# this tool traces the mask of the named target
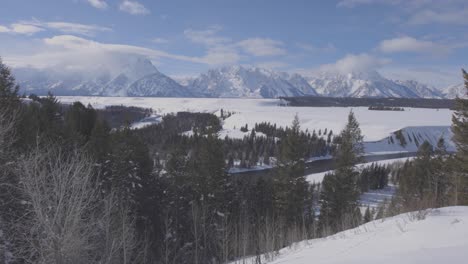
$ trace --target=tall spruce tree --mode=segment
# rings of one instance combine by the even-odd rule
[[[455,156],[456,170],[456,194],[455,203],[466,205],[468,204],[468,99],[456,98],[455,111],[452,118],[452,122],[453,140],[457,148],[457,152]],[[468,73],[464,70],[462,70],[466,90],[464,95],[468,95]]]
[[[313,206],[307,201],[310,201],[310,194],[307,183],[304,176],[304,171],[305,167],[304,160],[306,151],[305,148],[305,142],[300,129],[300,123],[297,114],[292,123],[291,128],[287,129],[286,136],[281,140],[280,152],[277,169],[273,181],[275,207],[277,216],[283,221],[286,226],[299,225],[304,226],[312,221],[312,216],[305,213],[312,211],[307,208]]]
[[[348,122],[340,135],[340,141],[335,153],[335,162],[337,167],[335,172],[326,175],[322,183],[322,190],[320,196],[321,211],[320,216],[320,226],[323,232],[330,231],[334,232],[348,228],[352,226],[356,223],[355,215],[358,204],[359,191],[357,182],[359,173],[355,170],[355,165],[362,160],[362,155],[364,151],[363,142],[363,138],[358,122],[351,110],[348,117]]]

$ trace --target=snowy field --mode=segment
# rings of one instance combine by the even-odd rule
[[[85,104],[90,104],[97,109],[110,105],[117,105],[134,106],[154,109],[158,114],[174,113],[180,111],[219,113],[220,108],[226,111],[235,112],[235,114],[225,120],[223,127],[222,135],[229,135],[235,137],[243,137],[243,133],[239,131],[241,126],[248,124],[249,128],[260,122],[268,122],[275,123],[279,126],[287,126],[291,123],[296,112],[300,119],[302,128],[310,131],[328,128],[337,133],[341,130],[346,122],[349,111],[353,109],[359,122],[366,141],[375,141],[385,138],[392,132],[408,126],[450,126],[452,110],[444,109],[426,109],[408,108],[404,111],[371,111],[364,107],[351,108],[339,107],[285,107],[279,106],[280,101],[276,99],[234,99],[212,98],[149,98],[109,97],[57,97],[62,103],[69,103],[80,101]]]
[[[430,211],[423,220],[416,219],[417,213],[409,213],[382,220],[377,220],[326,238],[300,242],[291,247],[280,250],[279,255],[273,261],[261,263],[280,264],[308,264],[312,263],[329,264],[396,264],[410,264],[467,263],[468,255],[468,207],[447,207]],[[255,263],[253,259],[236,263]]]

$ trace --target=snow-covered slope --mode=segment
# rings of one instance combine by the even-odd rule
[[[127,92],[127,96],[133,96],[137,97],[141,96],[162,97],[189,97],[194,96],[186,87],[182,86],[167,76],[158,72],[154,73],[146,76],[136,81],[128,87]]]
[[[297,75],[290,76],[282,73],[277,73],[269,70],[253,67],[232,66],[209,70],[207,73],[202,74],[191,82],[189,86],[192,91],[206,97],[213,97],[272,98],[283,96],[318,95],[315,91],[301,76]]]
[[[444,98],[444,96],[440,91],[435,88],[425,84],[412,80],[400,81],[402,80],[394,80],[395,83],[409,88],[419,96],[417,97],[426,98]]]
[[[468,207],[449,207],[430,210],[423,220],[416,217],[419,213],[412,213],[404,214],[382,220],[377,220],[323,239],[316,239],[302,242],[285,249],[280,250],[279,255],[272,261],[261,263],[280,264],[308,264],[312,263],[329,264],[413,264],[466,263],[468,258]],[[256,263],[252,259],[240,263]]]
[[[309,78],[309,84],[316,89],[317,92],[324,96],[339,97],[397,97],[416,98],[420,97],[417,91],[410,87],[383,77],[376,71],[360,72],[352,72],[345,74],[333,71],[331,72],[324,72],[320,73],[315,77]]]
[[[406,127],[392,133],[388,137],[378,141],[369,142],[365,142],[365,152],[371,154],[376,154],[384,152],[416,152],[421,144],[425,141],[429,142],[434,148],[436,147],[438,142],[441,137],[443,138],[448,151],[456,151],[456,147],[452,140],[453,133],[452,132],[450,126],[419,126],[417,127]]]
[[[295,87],[300,90],[300,91],[306,95],[319,96],[319,95],[315,89],[311,86],[305,78],[298,74],[293,74],[289,75],[284,73],[283,78],[284,78]]]
[[[464,85],[465,84],[459,84],[457,85],[453,85],[445,88],[441,90],[441,91],[447,99],[448,98],[452,99],[457,97],[462,98],[467,98],[468,100],[468,95],[467,90]]]

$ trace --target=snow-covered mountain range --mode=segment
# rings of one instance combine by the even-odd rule
[[[376,71],[370,71],[366,72],[353,72],[344,74],[337,72],[327,72],[321,73],[316,76],[309,79],[309,84],[317,90],[321,95],[333,97],[370,97],[425,98],[443,98],[442,94],[434,88],[428,86],[414,81],[395,81],[385,78]]]
[[[457,95],[461,97],[466,92],[463,85],[452,86],[440,91],[427,85],[414,81],[403,81],[387,79],[375,71],[342,73],[334,72],[323,72],[313,77],[306,78],[298,74],[292,74],[255,67],[243,66],[231,66],[212,69],[196,77],[172,78],[158,71],[156,67],[148,60],[144,58],[127,58],[114,60],[112,65],[97,65],[91,69],[59,68],[38,69],[32,68],[17,68],[13,70],[21,88],[21,92],[43,95],[50,91],[55,95],[110,96],[157,97],[201,97],[260,98],[275,98],[283,96],[301,96],[305,95],[318,96],[347,97],[390,97],[421,98],[453,98]]]
[[[111,68],[103,66],[101,69],[86,70],[66,70],[60,71],[56,69],[44,69],[24,68],[14,69],[14,73],[18,81],[23,92],[28,93],[45,94],[49,91],[56,95],[86,95],[109,96],[143,96],[166,97],[187,97],[193,95],[186,88],[173,80],[169,77],[159,72],[153,64],[149,60],[141,58],[131,58],[126,60],[120,64]]]
[[[449,98],[452,99],[457,97],[462,98],[468,98],[468,93],[463,83],[460,84],[449,86],[445,88],[441,91],[445,98]]]
[[[290,96],[317,95],[316,91],[312,88],[304,78],[297,74],[291,75],[284,73],[278,73],[273,71],[255,67],[231,66],[210,70],[192,81],[187,85],[191,90],[200,95],[208,97],[241,97],[264,98],[274,98],[282,96]]]

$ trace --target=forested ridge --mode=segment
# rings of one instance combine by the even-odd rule
[[[444,206],[468,204],[468,100],[457,99],[453,122],[454,140],[459,151],[449,156],[441,139],[436,147],[422,141],[417,158],[396,166],[372,165],[360,171],[355,165],[362,160],[363,140],[358,121],[351,110],[345,128],[337,134],[325,128],[311,132],[302,130],[297,115],[288,128],[265,123],[241,127],[250,134],[242,139],[218,138],[223,119],[211,114],[181,112],[163,116],[161,122],[141,129],[130,129],[130,123],[151,114],[151,110],[121,108],[97,110],[78,102],[66,107],[62,106],[53,95],[25,100],[18,94],[18,87],[8,68],[0,62],[0,231],[0,261],[7,260],[11,263],[225,263],[249,256],[261,264],[260,254],[273,258],[276,251],[297,241],[325,236],[376,219],[404,212]],[[309,184],[303,175],[306,158],[333,154],[338,169],[326,175],[321,184]],[[371,189],[384,189],[389,183],[398,186],[396,196],[375,211],[368,209],[361,213],[358,195]],[[229,176],[228,169],[234,166],[249,168],[260,163],[274,165],[272,177],[243,182]],[[466,84],[468,90],[468,75],[463,72]]]

